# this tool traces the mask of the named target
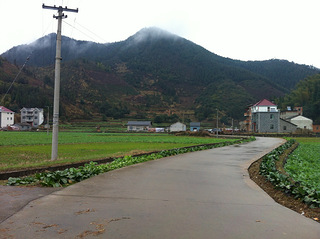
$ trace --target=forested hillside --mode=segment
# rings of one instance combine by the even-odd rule
[[[299,81],[310,75],[320,72],[319,70],[285,61],[274,60],[262,62],[242,62],[219,56],[183,38],[157,28],[146,28],[138,32],[124,41],[107,44],[99,44],[91,42],[79,41],[65,37],[62,41],[61,102],[61,114],[67,119],[90,119],[94,117],[122,117],[149,118],[165,119],[214,120],[217,108],[226,122],[232,119],[242,119],[245,108],[263,98],[267,98],[271,100],[284,95]],[[14,110],[24,106],[29,107],[44,107],[52,102],[54,72],[55,34],[50,34],[29,45],[15,47],[1,55],[12,63],[1,59],[0,72],[0,96],[3,96],[20,65],[31,55],[27,67],[16,82],[6,98],[5,105]]]
[[[316,74],[318,75],[311,76],[299,82],[294,90],[283,98],[278,100],[279,104],[283,110],[288,106],[294,107],[295,106],[303,106],[303,115],[313,120],[315,124],[320,124],[320,74]]]

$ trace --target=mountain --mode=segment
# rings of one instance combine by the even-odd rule
[[[95,116],[106,116],[121,117],[130,115],[132,117],[147,117],[151,118],[157,115],[176,115],[181,118],[188,118],[192,120],[214,120],[217,107],[226,123],[230,118],[241,119],[246,106],[263,98],[274,99],[289,93],[296,83],[310,75],[315,75],[320,70],[280,60],[273,60],[261,62],[242,62],[219,56],[188,40],[157,28],[144,28],[124,41],[106,44],[74,40],[63,36],[62,43],[62,55],[63,61],[61,73],[61,114],[68,119],[89,119]],[[15,65],[22,65],[31,53],[27,69],[38,83],[39,95],[48,90],[52,90],[54,75],[55,34],[50,34],[28,45],[17,46],[2,54],[3,58]],[[20,107],[27,105],[10,100],[7,104],[16,104]],[[0,81],[4,81],[1,76],[4,67],[0,65]],[[11,94],[17,94],[13,88]],[[45,107],[42,105],[34,105],[38,107]],[[4,91],[0,90],[2,96]]]

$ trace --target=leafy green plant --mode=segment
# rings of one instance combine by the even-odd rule
[[[260,170],[259,173],[265,177],[269,181],[277,188],[285,192],[290,194],[308,204],[312,207],[320,207],[320,190],[309,184],[309,185],[304,182],[298,181],[295,182],[291,177],[280,172],[278,170],[276,166],[276,162],[278,161],[280,156],[284,153],[286,149],[290,148],[296,141],[292,139],[286,143],[264,156],[260,166]]]

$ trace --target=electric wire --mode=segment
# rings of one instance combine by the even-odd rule
[[[1,101],[1,106],[2,104],[3,103],[6,96],[10,90],[16,80],[22,71],[25,66],[29,60],[32,54],[32,51],[31,53],[27,58],[23,65],[22,66],[14,79],[9,87],[7,91],[3,97]]]
[[[73,26],[67,22],[66,21],[62,21],[71,27],[73,27],[73,28],[81,33],[95,42],[96,42],[97,39],[94,38],[82,31],[74,26]],[[91,33],[93,33],[95,35],[92,31]]]

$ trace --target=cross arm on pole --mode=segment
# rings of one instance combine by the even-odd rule
[[[44,4],[43,3],[42,8],[45,9],[55,10],[62,11],[74,12],[78,13],[78,8],[76,9],[72,9],[65,7],[59,6],[58,8],[56,5],[52,6],[48,6]]]

